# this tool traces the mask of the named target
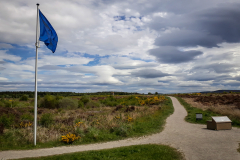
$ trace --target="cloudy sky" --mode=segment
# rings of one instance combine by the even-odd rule
[[[58,35],[59,42],[55,53],[53,53],[42,43],[39,49],[38,72],[38,91],[62,91],[85,92],[108,91],[120,91],[146,93],[150,92],[169,93],[176,93],[205,91],[223,89],[240,89],[240,0],[141,0],[137,1],[131,0],[40,0],[0,0],[0,91],[34,91],[36,24],[36,2],[40,3],[40,9],[53,26]]]

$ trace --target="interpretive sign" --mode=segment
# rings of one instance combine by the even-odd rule
[[[211,118],[217,123],[228,122],[233,122],[226,116],[222,116],[220,117],[216,116]]]
[[[196,113],[196,120],[202,120],[202,113]]]
[[[208,129],[221,130],[227,130],[232,129],[232,123],[231,125],[232,121],[226,116],[216,116],[212,117],[212,120],[208,121],[207,122],[207,127]]]

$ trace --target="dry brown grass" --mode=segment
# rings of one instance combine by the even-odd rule
[[[129,117],[133,118],[133,122],[137,118],[149,114],[154,114],[158,110],[160,106],[154,105],[150,107],[146,106],[135,106],[135,110],[130,112],[126,112],[126,108],[121,109],[117,111],[112,112],[116,107],[110,107],[94,108],[86,110],[81,109],[69,110],[65,110],[59,111],[55,109],[51,110],[48,109],[43,111],[42,113],[38,115],[38,119],[40,119],[42,115],[46,113],[50,113],[54,115],[54,124],[50,125],[51,126],[46,127],[39,125],[37,128],[37,141],[39,142],[46,143],[44,142],[59,140],[60,137],[70,132],[73,133],[78,129],[82,130],[82,131],[87,133],[90,128],[96,128],[101,130],[104,129],[108,129],[116,127],[120,127],[124,123],[132,123],[127,121],[128,116]],[[17,135],[21,134],[20,138],[24,139],[26,141],[33,142],[33,126],[30,127],[17,129],[18,131],[13,133]],[[83,122],[83,124],[79,126],[75,126],[75,122]],[[122,118],[115,118],[120,117]]]
[[[191,104],[192,107],[200,108],[201,109],[206,110],[208,109],[214,112],[219,114],[228,116],[233,117],[239,119],[240,119],[240,110],[235,107],[237,106],[233,105],[223,105],[215,104],[205,105],[201,103],[197,102],[194,101],[194,98],[183,98],[187,103]]]

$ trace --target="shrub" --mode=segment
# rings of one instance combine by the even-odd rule
[[[32,123],[30,122],[24,122],[22,121],[19,125],[19,127],[24,128],[31,127],[32,125]]]
[[[116,101],[116,98],[115,98],[111,95],[107,98],[112,101]]]
[[[32,122],[34,119],[35,118],[31,115],[27,113],[26,113],[21,116],[21,120],[26,120]]]
[[[107,106],[111,106],[111,107],[119,105],[118,104],[118,103],[114,101],[106,100],[102,102],[104,103],[102,104],[105,104]]]
[[[4,103],[5,101],[4,97],[3,99],[2,97],[0,101]]]
[[[101,103],[107,106],[116,106],[120,103],[116,101],[119,100],[113,97],[114,96],[109,96],[108,98],[104,100],[100,100]]]
[[[84,107],[84,103],[80,100],[78,102],[78,108],[83,108]]]
[[[28,95],[24,95],[18,100],[23,101],[27,101],[28,99]]]
[[[57,95],[56,98],[56,100],[60,100],[63,99],[63,96],[61,96]]]
[[[17,104],[13,107],[17,107],[21,108],[29,106],[29,104],[27,103],[22,103],[24,102],[20,103],[15,103]]]
[[[53,116],[51,113],[46,113],[42,115],[40,119],[40,124],[47,127],[51,125],[51,123],[52,125],[54,121]]]
[[[11,108],[10,107],[12,106],[12,102],[8,101],[5,101],[5,107]]]
[[[19,102],[17,101],[5,101],[5,107],[11,108],[9,107],[15,107],[19,105]]]
[[[45,95],[43,99],[42,99],[40,103],[40,107],[47,108],[51,109],[58,108],[58,101],[57,101],[55,96],[49,95]]]
[[[81,138],[80,136],[75,136],[77,135],[69,133],[66,135],[61,137],[61,141],[67,143],[71,144],[72,143],[77,140]]]
[[[33,108],[29,110],[30,113],[34,113],[34,108]]]
[[[76,100],[69,98],[65,97],[67,98],[64,98],[60,100],[59,101],[58,106],[59,104],[59,108],[68,109],[74,109],[78,108],[78,104],[77,100]]]
[[[132,95],[128,97],[127,96],[127,100],[135,100],[136,98],[136,97]]]
[[[101,107],[102,104],[99,102],[94,101],[90,101],[84,106],[87,108],[97,108]]]
[[[123,137],[127,137],[129,135],[129,131],[130,127],[126,125],[122,125],[118,127],[114,129],[114,130],[116,134],[117,135]]]
[[[6,115],[8,114],[4,114],[0,116],[0,124],[3,124],[4,126],[4,127],[8,128],[12,125],[13,125],[15,117],[13,116],[15,115],[10,114]]]
[[[75,134],[82,137],[84,136],[84,130],[83,129],[78,127],[77,129],[76,127]]]
[[[88,132],[85,136],[85,138],[92,139],[93,140],[97,140],[99,137],[100,130],[96,128],[92,127],[91,126],[88,130]]]
[[[80,100],[85,104],[89,102],[90,101],[89,97],[85,96],[83,96]]]
[[[1,101],[0,102],[0,107],[5,107],[5,103]]]
[[[14,107],[18,106],[19,102],[17,101],[13,101],[12,103],[12,107]]]

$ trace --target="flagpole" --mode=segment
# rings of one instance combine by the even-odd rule
[[[36,30],[36,42],[35,44],[36,48],[36,52],[35,67],[35,95],[34,110],[34,144],[36,147],[36,142],[37,126],[37,69],[38,53],[38,48],[40,47],[39,45],[38,34],[38,30],[39,14],[39,5],[37,2],[36,6],[37,4],[37,15]]]

